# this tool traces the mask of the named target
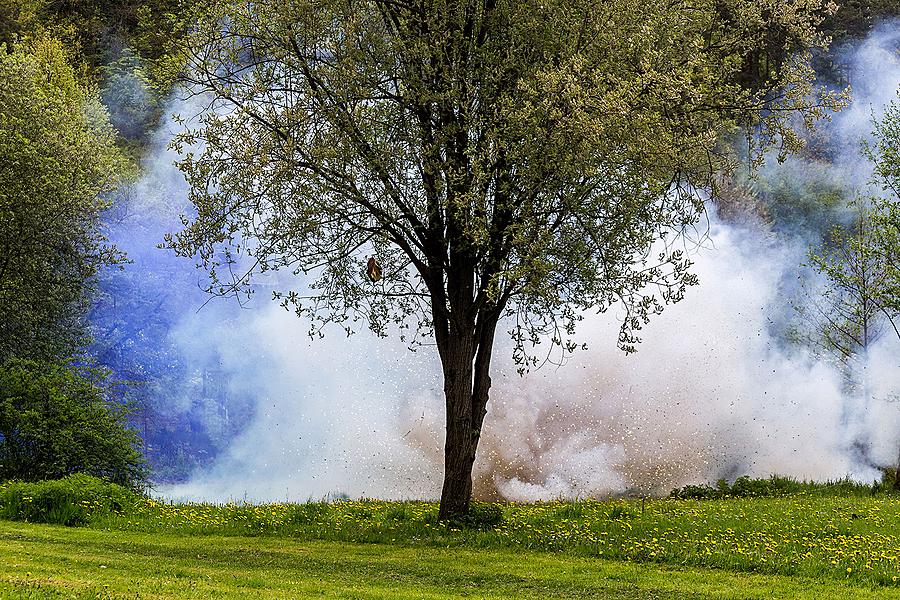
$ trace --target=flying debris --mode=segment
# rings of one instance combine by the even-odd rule
[[[381,267],[374,256],[373,256],[368,259],[367,267],[366,271],[369,278],[372,282],[376,282],[380,280],[382,276],[382,271]]]

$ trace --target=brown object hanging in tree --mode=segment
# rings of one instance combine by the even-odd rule
[[[380,280],[382,275],[382,270],[375,257],[369,257],[367,265],[367,274],[369,278],[372,282],[376,282]]]

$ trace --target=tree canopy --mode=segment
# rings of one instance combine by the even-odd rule
[[[620,341],[633,350],[633,331],[667,299],[678,298],[689,281],[682,252],[655,245],[695,220],[701,207],[694,194],[730,158],[717,141],[741,124],[763,129],[762,143],[790,147],[797,142],[787,114],[820,115],[821,99],[809,100],[810,76],[800,57],[783,64],[759,90],[740,86],[747,58],[764,32],[779,30],[789,51],[818,42],[813,26],[818,5],[778,3],[614,3],[448,2],[418,3],[342,2],[259,3],[225,2],[206,12],[194,39],[189,83],[214,94],[217,110],[201,116],[202,125],[181,137],[183,144],[202,144],[206,151],[186,158],[183,167],[193,186],[198,216],[174,243],[183,253],[201,255],[217,283],[229,287],[250,282],[243,271],[229,281],[237,252],[249,257],[258,271],[286,267],[319,274],[313,304],[286,296],[299,310],[339,321],[357,309],[381,332],[394,308],[409,312],[442,283],[436,274],[466,261],[477,264],[472,300],[478,305],[511,305],[523,323],[575,317],[570,308],[596,309],[620,302],[627,312]],[[385,286],[372,286],[360,267],[360,252],[374,252],[384,267]],[[452,258],[451,236],[466,246]],[[649,284],[659,284],[655,296],[642,293]],[[233,242],[232,252],[216,252]]]

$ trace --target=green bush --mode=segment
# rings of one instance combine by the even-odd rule
[[[719,499],[729,497],[776,497],[800,494],[810,494],[826,496],[866,495],[889,491],[893,475],[889,470],[885,470],[882,482],[875,482],[871,485],[858,482],[848,478],[823,482],[799,481],[793,478],[774,475],[768,478],[753,479],[747,476],[738,477],[731,485],[727,480],[721,479],[717,482],[715,487],[708,485],[690,485],[674,489],[669,497],[683,499]]]
[[[146,472],[142,456],[138,449],[139,437],[126,426],[123,407],[107,402],[102,386],[102,376],[70,365],[39,363],[28,361],[10,361],[0,366],[0,480],[40,481],[59,478],[76,473],[85,473],[137,489],[144,481]]]
[[[684,499],[710,499],[720,497],[720,491],[708,485],[688,485],[681,488],[676,488],[670,493],[670,497]]]
[[[73,526],[86,524],[95,517],[121,513],[132,506],[139,498],[135,493],[119,485],[84,474],[75,474],[62,479],[37,482],[20,482],[16,481],[0,484],[0,518],[11,520],[58,524]]]

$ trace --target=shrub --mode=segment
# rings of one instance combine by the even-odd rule
[[[720,491],[708,485],[688,485],[681,488],[676,488],[670,493],[670,497],[684,499],[708,499],[720,497]]]
[[[800,492],[806,490],[812,484],[800,483],[793,479],[774,475],[769,478],[752,479],[747,476],[738,477],[731,485],[725,478],[717,481],[715,487],[708,485],[689,485],[672,491],[670,497],[685,499],[717,499],[727,497],[764,497],[781,496]]]
[[[143,459],[138,449],[139,437],[126,426],[124,409],[120,406],[107,402],[101,387],[102,377],[90,371],[67,365],[14,360],[0,366],[0,480],[36,481],[61,478],[74,473],[87,473],[119,484],[136,488],[142,484],[146,474]]]
[[[866,495],[888,491],[893,474],[885,469],[882,483],[875,482],[871,485],[858,482],[848,478],[825,482],[799,481],[793,478],[774,475],[768,478],[753,479],[747,476],[738,477],[732,484],[721,478],[714,487],[707,485],[690,485],[674,489],[669,497],[683,499],[718,499],[728,497],[774,497],[798,494],[809,494],[827,496]]]
[[[139,498],[135,493],[121,486],[84,474],[76,474],[61,479],[37,482],[24,482],[14,481],[0,485],[0,518],[32,522],[49,523],[71,526],[82,525],[99,516],[118,514],[132,506]]]

